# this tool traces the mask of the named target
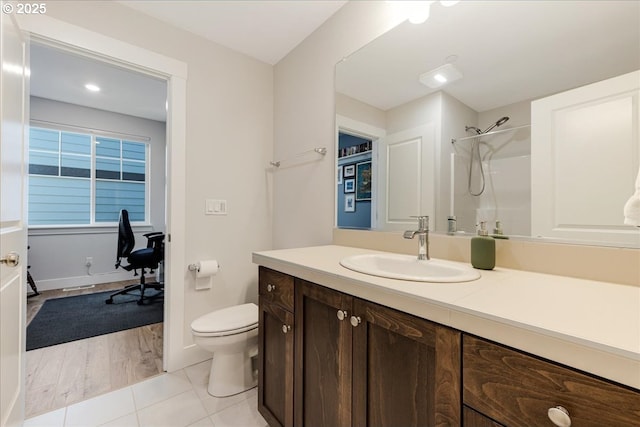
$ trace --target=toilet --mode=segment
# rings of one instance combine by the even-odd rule
[[[202,348],[214,354],[210,371],[208,390],[209,394],[216,397],[225,397],[240,393],[257,386],[257,377],[252,366],[252,357],[257,356],[258,338],[258,305],[251,303],[228,307],[206,314],[194,320],[191,324],[191,328],[195,343]]]

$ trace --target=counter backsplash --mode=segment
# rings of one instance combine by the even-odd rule
[[[497,239],[496,244],[496,266],[500,267],[601,281],[638,286],[640,286],[640,250],[636,249],[550,243],[542,243],[527,241]],[[417,241],[403,239],[401,232],[383,232],[364,230],[334,229],[332,244],[409,254],[417,253]],[[453,237],[444,235],[432,234],[430,238],[430,255],[436,258],[470,263],[470,237]]]

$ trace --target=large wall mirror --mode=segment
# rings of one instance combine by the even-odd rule
[[[548,241],[640,248],[640,228],[624,225],[623,206],[633,193],[640,163],[640,1],[567,1],[545,2],[505,1],[463,1],[449,8],[433,2],[430,17],[424,24],[403,23],[336,64],[336,227],[387,230],[410,229],[416,225],[415,215],[430,215],[433,232],[467,235],[474,234],[479,223],[485,221],[490,232],[513,238],[533,238]]]

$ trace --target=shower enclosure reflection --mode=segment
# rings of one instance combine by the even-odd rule
[[[450,216],[456,216],[457,233],[473,233],[480,222],[487,222],[490,233],[500,230],[505,236],[529,235],[531,227],[531,216],[530,147],[531,142],[530,125],[524,125],[495,131],[491,130],[507,121],[509,117],[504,117],[484,131],[480,131],[477,127],[465,126],[467,132],[472,131],[477,134],[452,140],[453,150],[451,157],[452,182]]]

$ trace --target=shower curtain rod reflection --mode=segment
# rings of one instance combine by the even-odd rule
[[[532,127],[528,123],[527,125],[523,125],[510,128],[503,129],[475,135],[459,138],[452,138],[451,141],[452,144],[458,142],[474,139],[481,137],[498,134],[525,128]]]
[[[317,147],[297,154],[293,157],[299,157],[309,153],[313,153],[314,152],[324,156],[326,155],[327,151],[326,147]],[[270,165],[276,168],[279,168],[283,162],[285,162],[291,159],[290,157],[289,159],[279,160],[270,162]]]

